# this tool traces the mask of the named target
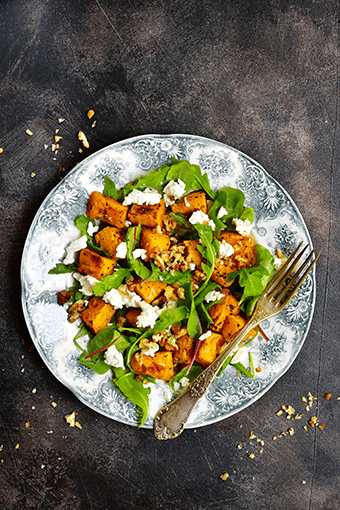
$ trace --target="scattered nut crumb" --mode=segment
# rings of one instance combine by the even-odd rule
[[[31,178],[34,178],[36,175],[33,171],[30,175]]]
[[[257,367],[255,368],[256,372],[260,373],[262,371],[262,367]]]
[[[220,478],[225,481],[229,476],[229,475],[226,471],[224,474],[220,475]]]
[[[19,449],[19,444],[16,444],[15,447],[15,449]]]
[[[65,416],[65,418],[68,424],[72,427],[78,427],[76,428],[82,429],[82,427],[79,422],[77,422],[75,418],[76,418],[77,413],[73,412],[68,415]]]
[[[293,428],[289,428],[288,431],[288,432],[292,437],[294,434],[294,429]]]
[[[92,123],[91,127],[94,128],[96,125],[97,121],[96,120]]]
[[[58,121],[60,123],[64,122],[66,120],[62,118],[59,118]]]
[[[239,449],[243,448],[242,447],[242,444],[238,444],[237,447]]]
[[[249,439],[255,439],[256,437],[256,435],[252,432],[254,431],[251,431],[249,437]]]
[[[279,416],[283,414],[283,411],[282,410],[278,410],[280,411],[276,412],[276,415]]]
[[[46,432],[48,433],[46,434],[52,434],[54,432],[51,430]]]
[[[330,393],[326,393],[324,396],[325,399],[328,400],[331,398],[331,394]]]
[[[0,148],[0,153],[1,155],[4,151],[4,149],[2,148]]]
[[[40,469],[44,469],[45,467],[45,465],[43,463],[40,467],[42,468]]]
[[[29,428],[30,426],[30,422],[26,422],[25,427],[25,428]]]
[[[251,459],[254,459],[255,457],[256,456],[252,453],[251,453],[247,456]]]
[[[306,431],[308,430],[306,425],[305,424],[302,428]]]
[[[32,392],[34,395],[37,391],[35,387],[32,391]]]
[[[323,430],[325,427],[323,424],[320,424],[318,425],[319,429]]]
[[[303,395],[302,400],[303,402],[307,403],[307,400]]]
[[[62,138],[61,136],[56,136],[58,135],[54,136],[54,139],[57,144]]]
[[[90,109],[89,111],[88,109],[87,116],[90,120],[94,115],[95,114],[94,110]]]
[[[78,134],[78,138],[81,142],[82,141],[84,147],[86,148],[90,148],[90,146],[85,134],[81,131],[79,131]]]
[[[306,481],[304,480],[303,479],[302,484],[306,484]]]
[[[54,408],[58,405],[56,403],[52,401],[51,404],[53,408],[54,406]]]
[[[27,129],[26,132],[27,135],[32,136],[33,134],[33,132],[31,130]]]

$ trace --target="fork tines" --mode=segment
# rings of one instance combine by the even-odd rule
[[[270,297],[272,302],[275,301],[277,306],[285,306],[292,298],[316,262],[320,255],[320,254],[315,258],[309,266],[308,266],[315,252],[314,248],[309,255],[299,267],[297,271],[291,276],[294,269],[309,246],[308,244],[300,250],[303,243],[302,241],[269,283],[264,292],[265,297]],[[284,299],[284,297],[290,289],[292,289]]]

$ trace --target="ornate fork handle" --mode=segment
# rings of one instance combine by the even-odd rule
[[[192,410],[199,399],[203,396],[221,367],[230,354],[234,351],[243,340],[250,330],[257,326],[264,318],[258,314],[254,314],[243,329],[219,356],[202,372],[189,385],[176,399],[162,407],[155,416],[154,427],[154,432],[157,439],[163,440],[176,438],[183,430]]]

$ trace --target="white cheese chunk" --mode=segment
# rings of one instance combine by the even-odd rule
[[[72,264],[75,260],[75,253],[87,247],[87,236],[85,235],[73,241],[72,241],[66,249],[66,256],[63,260],[64,264]]]
[[[164,199],[166,206],[170,206],[174,203],[176,199],[180,198],[185,192],[185,183],[179,179],[178,180],[177,182],[176,182],[172,180],[166,185],[163,191],[164,193]]]
[[[106,363],[116,368],[125,368],[124,366],[124,362],[122,353],[119,352],[114,344],[113,345],[109,347],[106,351],[104,356],[105,362]]]
[[[144,249],[139,248],[132,251],[132,255],[134,259],[140,258],[144,260],[146,257],[146,250]]]
[[[234,254],[234,249],[232,245],[228,243],[224,240],[223,239],[220,243],[220,249],[219,247],[218,257],[221,258],[227,258]]]
[[[144,204],[149,205],[154,205],[160,202],[162,196],[158,191],[153,189],[148,188],[142,191],[135,189],[124,198],[123,205],[129,205],[133,204],[142,205]]]
[[[127,255],[127,247],[126,242],[120,242],[117,247],[116,250],[116,258],[123,259],[125,259]]]
[[[225,296],[223,293],[216,291],[210,291],[205,297],[205,301],[207,302],[211,302],[221,300],[225,298]]]
[[[207,214],[200,210],[193,212],[189,219],[190,224],[206,224],[212,227],[212,229],[215,229],[215,223],[211,220]]]
[[[238,233],[244,236],[249,236],[252,226],[249,220],[247,219],[244,221],[240,219],[234,218],[232,222],[235,226]]]

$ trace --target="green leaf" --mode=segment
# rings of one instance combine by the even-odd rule
[[[121,189],[117,189],[115,183],[107,176],[105,176],[104,180],[104,184],[103,195],[108,196],[118,201],[121,201],[123,193]]]
[[[92,369],[99,374],[104,374],[112,367],[103,361],[103,356],[104,350],[86,359],[87,356],[100,350],[107,346],[114,344],[119,352],[123,353],[130,345],[130,342],[112,326],[109,326],[99,331],[95,337],[90,340],[87,347],[87,351],[83,351],[79,359],[80,363]]]
[[[190,164],[190,162],[186,160],[174,160],[168,172],[167,177],[167,181],[177,181],[180,179],[185,185],[185,190],[187,194],[192,188],[192,184],[195,177],[195,173],[197,172],[195,165]]]
[[[244,208],[245,195],[241,190],[230,187],[226,187],[219,190],[213,203],[209,211],[209,216],[214,222],[216,226],[215,234],[218,238],[220,231],[231,225],[233,219],[236,218],[249,219],[252,224],[254,217],[253,209],[249,208]],[[218,216],[222,207],[228,212],[219,219]]]
[[[130,193],[134,189],[142,189],[149,188],[154,189],[158,191],[162,191],[164,187],[167,182],[167,174],[169,170],[169,166],[165,164],[161,166],[158,170],[153,171],[139,178],[132,184],[126,185],[123,190],[124,197]]]
[[[131,273],[131,269],[124,268],[120,268],[115,270],[113,274],[103,277],[100,282],[96,283],[93,288],[93,293],[95,296],[99,296],[113,289],[117,289],[121,285],[125,279],[130,277]]]
[[[254,212],[253,208],[245,207],[242,213],[240,218],[244,221],[245,221],[248,219],[251,224],[253,223],[254,219]]]
[[[232,362],[231,364],[234,368],[243,374],[252,379],[256,378],[255,377],[255,374],[253,361],[251,352],[249,352],[249,356],[250,370],[247,370],[241,362],[238,362],[234,364]]]
[[[190,337],[196,339],[198,338],[201,332],[201,326],[198,314],[196,308],[194,300],[193,300],[191,304],[191,307],[187,325],[187,330]]]
[[[176,213],[169,212],[168,215],[172,218],[179,224],[185,228],[189,230],[193,230],[193,226],[183,214],[179,213],[176,214]]]
[[[114,379],[113,378],[113,382],[123,395],[134,404],[139,408],[140,412],[138,416],[138,421],[139,427],[143,425],[148,415],[149,405],[149,400],[148,396],[150,393],[150,388],[144,386],[142,381],[137,381],[134,377],[135,374],[132,372],[127,372],[122,375]]]
[[[81,323],[80,323],[78,327],[79,331],[78,332],[73,339],[73,341],[79,350],[84,351],[84,349],[78,344],[77,340],[82,337],[87,336],[91,339],[92,337],[92,335],[87,328],[83,322]]]
[[[189,366],[186,366],[179,372],[169,381],[169,385],[173,391],[177,393],[179,392],[175,390],[175,383],[180,383],[180,381],[183,377],[187,377],[189,379],[189,383],[191,383],[204,369],[203,367],[199,365],[194,363],[190,370],[188,374],[186,374],[188,367]],[[184,390],[186,388],[181,388],[180,391]]]
[[[71,273],[75,271],[77,271],[77,264],[75,263],[71,263],[73,264],[66,265],[63,263],[57,263],[55,267],[48,272],[48,274],[62,274]]]
[[[131,253],[139,246],[139,242],[141,231],[141,225],[139,224],[138,226],[130,227],[127,231],[126,237],[127,253],[127,259],[130,269],[136,272],[136,274],[144,280],[148,278],[151,274],[151,272],[142,262],[139,258],[135,259]]]
[[[87,235],[85,236],[89,239],[91,239],[91,235],[90,237],[87,231],[87,230],[89,223],[92,223],[92,225],[95,225],[95,220],[92,219],[85,215],[80,215],[75,219],[75,223],[77,227],[80,231],[82,235]]]

